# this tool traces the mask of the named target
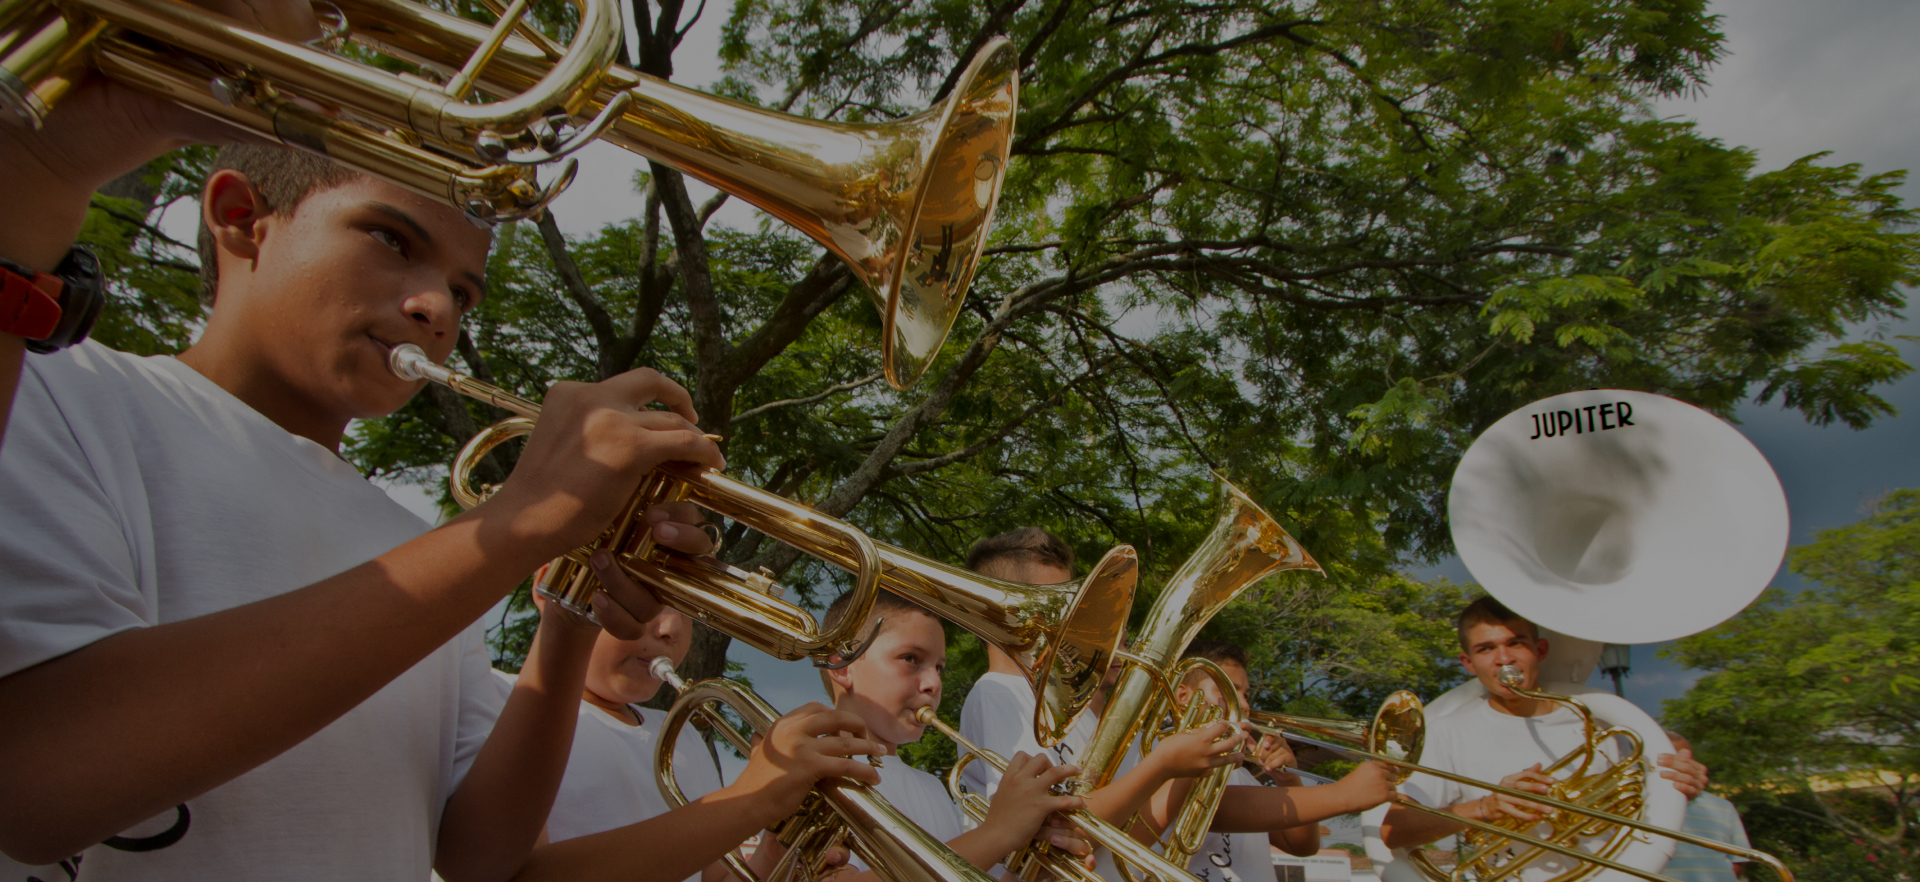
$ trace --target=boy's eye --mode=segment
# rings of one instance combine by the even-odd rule
[[[404,254],[404,244],[398,236],[390,231],[382,229],[375,229],[369,232],[373,238],[397,253]]]

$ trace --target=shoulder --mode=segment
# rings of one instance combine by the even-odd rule
[[[989,673],[984,675],[974,683],[968,693],[965,704],[971,706],[978,704],[1020,703],[1031,703],[1033,699],[1030,687],[1024,680],[1005,674]]]

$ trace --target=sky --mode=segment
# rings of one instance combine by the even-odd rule
[[[1775,169],[1815,152],[1831,152],[1825,163],[1858,163],[1866,173],[1920,168],[1920,67],[1912,53],[1913,36],[1920,33],[1920,4],[1904,0],[1829,0],[1815,4],[1793,0],[1716,0],[1709,8],[1721,17],[1728,55],[1710,72],[1708,89],[1696,98],[1661,102],[1657,111],[1664,117],[1693,119],[1705,135],[1756,151],[1759,170]],[[1810,425],[1796,412],[1750,402],[1737,411],[1738,427],[1770,461],[1788,498],[1792,545],[1804,544],[1820,530],[1849,524],[1865,515],[1873,502],[1890,489],[1920,486],[1920,376],[1912,376],[1880,391],[1901,413],[1864,431]],[[1624,695],[1657,717],[1663,701],[1680,696],[1701,675],[1655,657],[1656,645],[1634,647]],[[1920,322],[1910,319],[1894,326],[1855,328],[1857,336],[1892,340],[1897,334],[1920,335]],[[1421,572],[1465,580],[1472,578],[1455,558]],[[1804,587],[1798,577],[1782,569],[1773,584],[1788,588]],[[1909,206],[1920,198],[1920,187],[1911,181],[1898,191]],[[1908,363],[1920,363],[1920,346],[1899,343]]]
[[[1695,120],[1706,135],[1756,151],[1760,170],[1778,168],[1811,153],[1830,151],[1828,162],[1858,163],[1868,172],[1920,168],[1920,65],[1911,53],[1913,35],[1920,34],[1920,4],[1907,0],[1715,0],[1709,8],[1721,17],[1727,55],[1710,73],[1710,84],[1700,95],[1657,105],[1661,116]],[[1750,402],[1737,412],[1738,427],[1773,465],[1788,498],[1794,545],[1811,540],[1817,531],[1856,521],[1886,490],[1920,484],[1920,378],[1912,377],[1881,392],[1901,413],[1864,431],[1810,425],[1796,412]],[[642,161],[616,148],[595,144],[581,153],[581,177],[553,208],[563,230],[579,236],[635,215],[640,201],[631,183]],[[821,697],[818,677],[805,663],[781,663],[737,644],[731,655],[746,665],[745,674],[775,707],[787,709]],[[1679,696],[1700,675],[1655,658],[1653,645],[1633,648],[1633,669],[1624,686],[1627,697],[1657,716],[1662,701]],[[717,42],[721,20],[711,3],[707,18],[695,24],[677,57],[676,82],[696,87],[718,80]],[[1920,320],[1855,329],[1855,336],[1890,339],[1897,334],[1920,335]],[[743,227],[758,223],[753,213],[735,201],[723,210],[720,221]],[[1456,558],[1419,572],[1471,580]],[[395,495],[415,510],[431,511],[423,492],[394,487]],[[1901,343],[1907,361],[1920,364],[1920,346]],[[1920,187],[1908,183],[1900,192],[1910,205],[1920,197]],[[1799,581],[1783,570],[1774,584],[1798,588]]]

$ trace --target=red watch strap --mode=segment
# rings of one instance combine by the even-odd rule
[[[37,273],[30,279],[0,266],[0,331],[33,340],[39,340],[52,336],[58,327],[62,312],[58,299],[64,288],[64,283],[59,277],[46,273]]]

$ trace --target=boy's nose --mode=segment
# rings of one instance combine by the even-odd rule
[[[458,331],[458,313],[451,292],[442,288],[422,290],[409,297],[404,305],[407,314],[436,340],[449,339]]]

